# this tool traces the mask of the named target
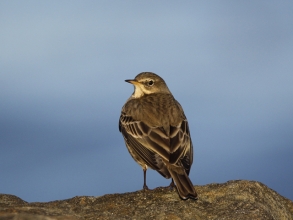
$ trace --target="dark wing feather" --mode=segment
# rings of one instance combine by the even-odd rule
[[[140,121],[133,120],[132,117],[126,115],[122,112],[119,123],[119,129],[122,133],[126,143],[128,149],[133,158],[139,163],[143,163],[162,174],[165,177],[169,179],[170,175],[163,162],[162,157],[166,160],[169,158],[169,154],[168,150],[169,146],[169,139],[159,127],[153,128],[148,126],[144,123]]]
[[[190,136],[190,134],[187,121],[185,118],[178,127],[171,127],[170,132],[170,157],[169,162],[172,164],[177,164],[179,159],[183,165],[185,169],[187,174],[189,174],[190,168],[192,164],[193,160],[193,148]]]

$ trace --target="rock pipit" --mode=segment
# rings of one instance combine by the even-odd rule
[[[176,101],[162,78],[155,74],[150,72],[142,72],[136,76],[134,80],[124,80],[134,85],[134,92],[123,106],[119,122],[119,129],[123,136],[129,152],[135,161],[142,167],[144,174],[144,183],[143,188],[148,189],[146,182],[146,170],[149,167],[157,171],[166,178],[173,178],[179,195],[182,199],[197,198],[197,194],[190,179],[188,177],[193,160],[193,148],[188,123],[181,105]]]

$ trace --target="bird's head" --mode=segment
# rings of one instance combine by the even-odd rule
[[[135,89],[134,94],[133,92],[132,97],[137,98],[138,98],[146,94],[161,93],[170,93],[170,92],[164,80],[159,76],[154,73],[150,72],[142,72],[135,77],[135,79],[129,80],[125,80],[125,81],[134,85]]]

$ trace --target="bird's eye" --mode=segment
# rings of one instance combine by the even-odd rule
[[[153,80],[149,80],[148,83],[149,86],[151,86],[155,83],[154,82]]]

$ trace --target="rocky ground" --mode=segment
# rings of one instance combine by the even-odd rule
[[[80,196],[65,200],[56,201],[41,203],[28,203],[13,195],[0,194],[0,219],[11,220],[9,219],[26,220],[32,219],[43,220],[66,219],[166,219],[170,220],[177,219],[200,219],[243,220],[259,219],[268,220],[293,220],[293,202],[283,197],[262,183],[253,181],[238,180],[236,181],[231,181],[221,184],[211,184],[203,186],[195,186],[197,192],[199,196],[199,200],[190,200],[184,201],[179,198],[175,189],[171,190],[167,188],[159,188],[147,191],[142,190],[135,192],[120,194],[113,194],[96,197]]]

